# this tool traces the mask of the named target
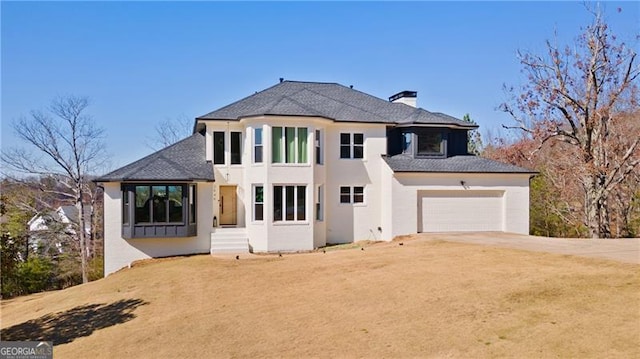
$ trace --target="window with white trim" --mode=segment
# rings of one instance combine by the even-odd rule
[[[323,207],[322,202],[323,204],[324,187],[323,185],[319,185],[318,187],[317,185],[316,201],[315,205],[316,219],[318,221],[323,221],[324,216],[323,211]]]
[[[340,158],[343,159],[359,159],[363,158],[364,150],[364,135],[361,133],[340,133]]]
[[[241,132],[230,132],[231,142],[230,140],[231,148],[231,159],[230,157],[231,164],[241,164],[242,160],[242,152],[241,148],[242,148],[241,144],[242,134]]]
[[[254,131],[254,163],[262,163],[263,161],[263,140],[262,135],[263,131],[262,128],[255,128]]]
[[[364,203],[364,186],[355,186],[351,187],[347,186],[340,186],[340,203],[346,204],[351,203]]]
[[[253,185],[253,221],[263,221],[264,217],[264,187],[261,185]]]
[[[225,133],[222,131],[213,131],[213,148],[214,164],[225,164]]]
[[[315,130],[315,150],[316,164],[323,164],[322,143],[322,135],[321,130]]]
[[[292,185],[282,186],[274,185],[273,212],[274,222],[287,221],[306,221],[306,185]]]
[[[308,146],[307,142],[308,130],[306,127],[272,127],[272,163],[307,163]]]

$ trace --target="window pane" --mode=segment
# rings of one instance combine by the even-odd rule
[[[231,164],[241,164],[241,133],[239,132],[231,132]]]
[[[286,195],[286,203],[285,201],[286,209],[286,218],[284,218],[288,221],[292,221],[295,220],[295,208],[294,204],[295,198],[295,187],[293,186],[287,186],[285,187]]]
[[[274,186],[274,197],[273,201],[274,205],[273,204],[274,216],[274,221],[280,221],[283,219],[282,210],[282,199],[283,195],[282,186]]]
[[[308,153],[307,144],[307,128],[298,128],[298,163],[307,163],[307,151]]]
[[[295,163],[296,149],[296,143],[295,134],[296,132],[294,127],[285,127],[286,155],[286,163]]]
[[[340,144],[343,145],[350,145],[350,134],[348,133],[341,133],[340,136]]]
[[[122,223],[124,224],[128,224],[129,222],[129,210],[130,206],[129,199],[129,189],[125,187],[122,193],[123,193],[123,202]]]
[[[350,146],[348,145],[341,145],[340,148],[340,158],[349,158],[351,157],[350,152]]]
[[[168,186],[168,202],[169,218],[169,222],[183,222],[182,186]]]
[[[151,205],[150,196],[150,186],[135,186],[135,216],[134,223],[146,223],[150,222],[150,203]]]
[[[402,150],[403,148],[403,153],[406,153],[411,154],[411,147],[412,133],[403,133],[402,137],[403,139],[403,143]]]
[[[192,185],[190,186],[189,187],[189,206],[190,204],[189,213],[189,222],[192,223],[196,223],[196,186]]]
[[[340,187],[340,203],[349,203],[351,202],[350,193],[350,187]]]
[[[353,198],[354,203],[363,203],[364,201],[364,187],[355,187],[353,188],[354,196],[354,200]]]
[[[213,134],[214,148],[214,164],[224,164],[224,132],[214,132]]]
[[[357,144],[362,145],[364,142],[364,137],[362,133],[354,133],[353,136],[354,144],[359,145]]]
[[[297,186],[297,220],[301,221],[306,220],[306,186]]]
[[[256,128],[254,131],[254,162],[257,163],[261,163],[263,162],[263,158],[262,154],[263,150],[262,141],[262,128]]]
[[[424,134],[420,134],[418,137],[418,154],[441,154],[442,152],[441,145],[442,141],[442,137],[441,133],[428,133]]]
[[[255,163],[262,163],[263,161],[263,146],[256,146],[255,149],[254,157]]]
[[[282,150],[283,139],[282,132],[282,127],[272,127],[272,163],[283,163]]]
[[[316,202],[316,220],[321,221],[323,220],[323,211],[322,207],[323,195],[323,186],[319,186],[318,188]]]
[[[321,141],[321,134],[320,130],[316,130],[315,133],[315,153],[316,163],[318,164],[322,164],[321,156],[322,152]]]
[[[257,221],[262,221],[263,219],[263,186],[257,186],[253,188],[255,189],[254,197],[254,220]]]
[[[258,145],[262,145],[263,144],[262,139],[262,128],[255,128],[254,133],[254,144]]]
[[[152,186],[152,192],[153,206],[152,210],[153,216],[153,222],[167,222],[167,209],[166,211],[167,203],[167,186]]]
[[[363,158],[363,146],[361,145],[354,145],[353,150],[353,158]]]

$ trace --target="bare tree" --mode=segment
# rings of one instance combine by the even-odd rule
[[[2,151],[1,160],[8,170],[19,173],[43,176],[56,181],[57,187],[45,186],[43,190],[65,199],[76,207],[78,214],[74,229],[77,234],[81,262],[83,283],[88,282],[87,267],[88,258],[86,224],[88,220],[85,216],[85,207],[91,206],[90,195],[87,191],[90,174],[95,172],[103,165],[107,158],[102,140],[104,131],[94,125],[93,119],[84,112],[90,103],[86,97],[67,96],[54,99],[46,111],[32,111],[29,117],[23,117],[13,124],[16,135],[34,151],[15,148]]]
[[[538,150],[549,141],[565,142],[575,154],[572,164],[574,173],[578,176],[584,197],[584,222],[592,238],[610,236],[608,200],[612,191],[632,174],[640,162],[639,133],[631,134],[630,141],[620,142],[618,137],[630,134],[624,133],[626,125],[624,113],[636,113],[639,105],[637,80],[640,73],[634,49],[626,46],[614,36],[599,11],[593,11],[593,21],[575,43],[562,49],[550,41],[546,42],[547,54],[518,53],[527,81],[518,95],[514,95],[508,103],[502,104],[501,109],[512,116],[518,125],[507,127],[522,130],[539,142]]]
[[[173,144],[191,135],[193,130],[194,121],[183,114],[173,119],[167,118],[163,121],[157,124],[155,128],[155,135],[147,138],[147,146],[154,150],[158,150]]]

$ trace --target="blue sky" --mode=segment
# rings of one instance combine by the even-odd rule
[[[280,77],[291,80],[337,82],[385,99],[399,90],[418,90],[418,105],[428,110],[443,112],[460,118],[467,112],[485,130],[495,131],[510,119],[495,109],[505,99],[502,84],[516,85],[523,81],[516,55],[517,49],[541,53],[546,39],[553,39],[556,30],[560,44],[570,44],[591,19],[581,2],[188,2],[13,2],[1,1],[2,147],[19,145],[10,128],[11,121],[33,109],[43,108],[57,95],[75,94],[91,97],[92,104],[88,111],[106,132],[108,152],[112,155],[112,169],[151,153],[146,141],[159,121],[182,116],[194,118],[275,84]],[[602,4],[606,18],[615,33],[636,47],[640,10],[637,2],[607,2]]]

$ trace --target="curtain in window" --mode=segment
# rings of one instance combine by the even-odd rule
[[[307,128],[298,128],[298,163],[307,163]]]
[[[282,127],[272,127],[272,163],[283,163],[282,153],[283,141],[282,131]]]
[[[285,127],[286,153],[286,163],[295,163],[296,148],[295,135],[295,127]]]

